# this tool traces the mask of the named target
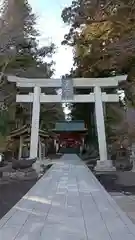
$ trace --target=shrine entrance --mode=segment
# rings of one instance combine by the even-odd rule
[[[55,129],[53,129],[53,131],[55,134],[55,140],[56,152],[61,153],[73,153],[80,154],[84,146],[84,140],[85,136],[87,133],[87,129],[84,122],[84,121],[79,120],[81,121],[60,121],[55,124]]]
[[[97,130],[98,138],[100,161],[103,162],[108,160],[107,153],[106,139],[105,130],[104,118],[103,103],[114,102],[118,102],[119,98],[118,94],[108,94],[102,90],[106,88],[118,87],[119,82],[123,81],[127,79],[126,75],[122,76],[116,76],[105,78],[85,78],[63,79],[37,79],[21,78],[13,76],[8,76],[8,82],[15,82],[17,87],[24,88],[29,88],[34,90],[28,93],[30,94],[17,94],[16,98],[16,102],[27,103],[33,103],[32,120],[31,132],[30,147],[30,158],[36,158],[38,153],[38,146],[39,136],[38,138],[39,130],[40,108],[40,103],[86,103],[95,102],[95,114]],[[55,94],[57,95],[46,95],[45,91],[41,90],[41,89],[49,88],[62,89],[62,95]],[[89,89],[91,93],[87,94],[74,94],[74,88]]]

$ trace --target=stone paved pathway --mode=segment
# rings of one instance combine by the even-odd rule
[[[61,160],[53,166],[21,200],[7,214],[0,222],[0,240],[80,240],[135,240],[135,228],[133,224],[122,210],[118,206],[109,194],[107,193],[94,176],[88,169],[79,159],[76,155],[64,155]]]

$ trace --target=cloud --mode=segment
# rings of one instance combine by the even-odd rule
[[[40,31],[41,35],[40,40],[40,44],[41,46],[50,43],[48,42],[53,42],[56,44],[57,50],[56,48],[56,53],[53,58],[53,59],[56,63],[55,68],[56,68],[55,77],[59,77],[64,74],[69,72],[73,65],[73,59],[72,48],[66,46],[62,46],[61,43],[64,38],[64,36],[68,31],[68,27],[63,26],[63,24],[54,17],[52,18],[50,18],[50,16],[43,15],[39,20],[38,23],[38,28]],[[46,22],[50,23],[47,25],[44,23]]]
[[[62,40],[64,39],[64,35],[68,32],[69,28],[62,23],[61,16],[61,12],[64,7],[64,2],[60,0],[57,1],[56,0],[54,4],[58,7],[53,6],[53,4],[49,4],[49,0],[48,1],[48,3],[44,4],[43,4],[43,0],[39,0],[42,4],[39,4],[39,1],[32,0],[29,0],[34,12],[38,15],[37,23],[37,27],[41,34],[41,36],[39,39],[41,47],[42,46],[51,42],[55,43],[56,47],[57,45],[57,50],[55,55],[54,55],[53,59],[56,63],[55,67],[56,71],[55,73],[55,77],[59,77],[69,72],[73,65],[73,58],[72,49],[68,47],[62,46],[61,45]],[[56,5],[56,2],[57,2],[58,5]]]

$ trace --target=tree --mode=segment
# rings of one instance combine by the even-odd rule
[[[63,9],[62,16],[64,22],[70,24],[71,26],[69,33],[65,35],[65,39],[64,43],[70,44],[75,46],[75,53],[77,64],[80,63],[81,67],[82,67],[79,56],[80,54],[83,55],[83,59],[88,66],[89,72],[95,73],[95,70],[102,71],[115,71],[120,72],[127,71],[129,67],[129,58],[131,61],[134,56],[135,52],[134,42],[135,38],[134,33],[135,24],[134,11],[134,5],[133,1],[129,0],[127,1],[123,0],[109,1],[79,1],[77,0],[72,3],[71,7]],[[125,50],[123,53],[123,46]],[[95,56],[92,58],[93,54]]]
[[[1,31],[1,43],[0,47],[1,51],[0,50],[1,63],[0,67],[2,70],[3,62],[6,63],[6,70],[5,68],[6,73],[14,71],[16,75],[27,74],[31,75],[34,69],[33,75],[36,73],[41,75],[41,72],[47,74],[49,78],[52,73],[51,69],[52,63],[48,64],[42,60],[44,59],[42,58],[50,56],[51,58],[55,48],[53,43],[51,46],[46,46],[39,49],[37,38],[38,34],[37,30],[35,29],[36,17],[32,12],[32,10],[27,0],[13,0],[7,1],[3,1],[7,3],[4,8],[2,17],[1,18],[1,22],[5,21],[4,22],[3,26],[3,31]]]
[[[0,67],[1,75],[0,94],[1,98],[0,101],[6,108],[9,113],[14,112],[12,119],[8,118],[8,122],[3,121],[1,116],[1,120],[3,124],[5,122],[5,129],[7,125],[11,127],[10,128],[7,134],[8,135],[11,128],[16,125],[16,122],[20,122],[20,124],[24,124],[27,122],[31,121],[30,115],[31,113],[30,109],[29,104],[20,104],[16,105],[15,101],[15,97],[17,89],[14,85],[8,82],[6,75],[14,75],[22,77],[39,78],[50,78],[53,73],[53,60],[49,64],[46,60],[46,58],[50,57],[50,60],[55,50],[54,44],[40,48],[38,42],[37,37],[39,34],[35,28],[36,16],[32,12],[31,6],[29,5],[27,0],[8,0],[3,3],[2,14],[0,20],[0,30],[1,28],[0,37]],[[60,105],[56,105],[52,107],[47,105],[41,108],[41,116],[50,108],[48,115],[52,117],[51,121],[53,122],[53,118],[54,110],[55,108],[55,115],[59,116],[60,110],[62,114],[62,109]],[[42,122],[46,123],[46,117],[43,117]],[[2,124],[0,124],[0,132],[2,132],[2,127],[1,129]],[[12,92],[11,89],[11,84],[12,86]],[[3,113],[2,110],[1,108],[1,113]]]
[[[68,44],[74,48],[74,65],[75,67],[74,76],[79,77],[106,77],[121,74],[130,73],[125,85],[120,86],[120,88],[124,89],[126,94],[126,104],[128,99],[134,105],[134,76],[135,72],[134,69],[135,49],[134,45],[135,37],[134,33],[135,23],[134,12],[135,14],[135,4],[133,1],[129,0],[102,1],[98,0],[97,1],[75,0],[70,7],[64,9],[62,13],[62,18],[64,22],[70,25],[70,30],[68,34],[66,34],[63,44]],[[111,105],[106,107],[107,124],[107,128],[113,124],[111,123],[119,123],[120,115],[119,113],[120,105],[115,105],[115,115],[114,110]],[[79,107],[75,107],[74,114],[82,113],[82,117],[87,113],[88,109],[87,109],[85,114],[81,109],[85,109],[83,105],[80,109]],[[89,107],[89,110],[93,116],[92,103]],[[114,92],[114,89],[110,89],[109,92]]]

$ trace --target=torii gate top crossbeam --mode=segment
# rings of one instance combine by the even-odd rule
[[[95,107],[96,121],[98,137],[100,157],[100,160],[103,161],[107,160],[107,152],[104,121],[103,106],[102,102],[111,102],[109,101],[117,102],[119,99],[117,94],[106,94],[104,91],[103,93],[101,88],[118,87],[119,82],[123,81],[127,79],[126,75],[122,76],[115,76],[107,78],[80,78],[66,79],[66,81],[62,79],[37,79],[21,78],[13,76],[8,76],[8,81],[16,84],[17,87],[32,88],[33,86],[33,92],[26,95],[17,95],[16,102],[33,102],[32,119],[31,137],[30,152],[30,157],[33,158],[37,157],[38,149],[38,135],[39,131],[40,111],[40,103],[51,102],[95,102]],[[48,87],[55,88],[61,88],[63,92],[63,96],[57,95],[46,95],[42,92],[41,88],[50,88]],[[93,87],[94,92],[86,95],[74,95],[73,88],[85,88],[89,89]]]
[[[86,88],[98,86],[101,87],[113,87],[117,86],[119,82],[124,81],[127,79],[127,75],[120,75],[122,76],[118,76],[103,78],[73,78],[73,86],[76,88]],[[46,78],[41,79],[21,78],[14,76],[8,76],[8,81],[11,82],[16,82],[17,87],[33,87],[37,86],[42,87],[48,87],[61,88],[62,84],[62,80],[60,79],[44,79]]]

